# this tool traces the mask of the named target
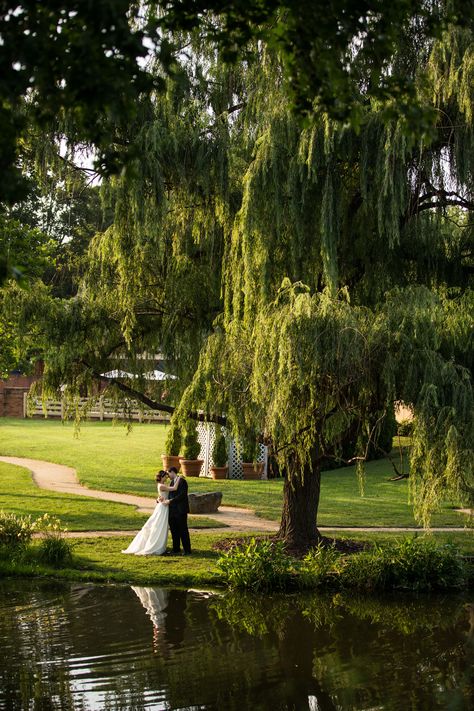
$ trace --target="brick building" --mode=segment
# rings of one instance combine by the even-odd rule
[[[42,364],[37,364],[36,372],[32,375],[25,375],[14,372],[9,375],[8,379],[4,380],[0,380],[0,417],[17,417],[21,418],[25,416],[24,405],[25,396],[28,392],[33,382],[37,381],[41,375]]]

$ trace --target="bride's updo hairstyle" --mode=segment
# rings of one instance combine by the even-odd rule
[[[167,472],[164,470],[160,470],[156,475],[155,479],[157,483],[158,482],[162,482],[165,477],[167,476]]]

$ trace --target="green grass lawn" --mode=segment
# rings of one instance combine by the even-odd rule
[[[73,554],[73,565],[58,569],[34,561],[31,554],[23,559],[10,560],[0,556],[0,575],[51,577],[85,581],[126,583],[143,585],[208,586],[216,583],[217,568],[215,564],[220,554],[211,547],[222,534],[201,534],[192,537],[193,555],[184,558],[180,556],[141,556],[125,555],[121,552],[130,542],[130,536],[107,538],[90,538],[69,540]],[[33,542],[33,550],[39,543]]]
[[[217,569],[215,565],[220,554],[212,548],[213,544],[222,537],[222,534],[212,533],[201,533],[192,537],[193,555],[188,557],[174,556],[141,556],[125,555],[120,552],[129,544],[129,538],[117,538],[99,539],[83,539],[74,541],[75,566],[82,570],[82,575],[105,575],[107,580],[145,584],[191,586],[216,584]],[[171,548],[171,538],[168,546]]]
[[[148,518],[147,514],[138,513],[133,506],[79,496],[46,491],[37,487],[32,480],[31,472],[21,467],[0,462],[0,510],[20,515],[30,514],[34,519],[46,513],[58,516],[66,529],[75,531],[138,530]],[[205,517],[190,516],[189,525],[205,528],[220,526],[217,522]]]
[[[0,418],[0,454],[8,456],[22,456],[50,461],[75,467],[81,482],[92,488],[150,496],[154,491],[154,474],[161,466],[161,456],[166,435],[166,426],[157,424],[135,424],[129,434],[123,425],[106,422],[83,422],[76,437],[73,424],[49,420],[25,420]],[[408,481],[388,482],[393,473],[391,465],[383,460],[367,463],[364,497],[360,495],[357,479],[353,467],[324,472],[322,478],[321,500],[318,520],[321,525],[336,526],[416,526],[408,499]],[[189,480],[190,491],[199,492],[216,489],[223,491],[223,504],[255,509],[260,516],[277,521],[281,514],[283,481],[279,480],[263,481],[241,481],[237,480],[215,481],[204,478]],[[96,505],[97,515],[91,516],[96,523],[90,526],[81,525],[81,529],[136,528],[144,518],[129,507],[82,498],[76,513],[77,525],[66,524],[71,528],[84,523],[86,517],[81,515],[81,509],[89,511]],[[433,518],[432,526],[464,526],[468,518],[452,510],[455,502],[446,502]],[[13,493],[5,482],[0,506],[12,510],[8,505]],[[61,511],[72,505],[70,500],[81,498],[62,495],[65,499],[58,506]],[[114,514],[118,519],[129,520],[129,526],[111,524]],[[43,493],[52,500],[60,495]],[[102,510],[104,514],[102,525],[98,525]]]

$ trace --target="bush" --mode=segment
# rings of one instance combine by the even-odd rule
[[[49,516],[49,514],[45,514],[35,522],[36,529],[43,534],[39,547],[39,551],[38,556],[41,561],[54,567],[61,567],[71,562],[72,558],[71,545],[63,536],[67,529],[61,527],[61,523],[59,518]]]
[[[373,551],[358,554],[347,559],[341,571],[341,585],[363,589],[384,589],[437,590],[461,587],[466,584],[467,578],[466,566],[457,549],[451,545],[440,546],[433,540],[420,540],[416,536],[396,543],[382,547],[376,546]]]
[[[303,589],[312,589],[324,585],[334,584],[337,580],[339,567],[341,560],[341,556],[337,551],[334,545],[330,546],[326,546],[320,543],[317,547],[309,551],[299,564],[298,571],[298,579],[299,587]]]
[[[243,462],[248,463],[255,462],[257,459],[257,451],[258,449],[256,440],[243,440],[241,447],[241,456]]]
[[[243,547],[235,547],[218,559],[217,566],[220,570],[227,585],[231,588],[247,589],[256,592],[267,592],[275,590],[284,590],[294,586],[295,582],[292,560],[286,553],[282,542],[273,542],[268,540],[258,541],[252,538],[248,544]]]
[[[16,548],[25,547],[31,540],[34,531],[35,525],[32,521],[30,516],[20,516],[13,514],[2,512],[0,514],[0,545],[12,548]]]
[[[194,460],[198,458],[201,448],[201,446],[198,440],[196,425],[194,421],[189,420],[186,426],[183,442],[183,459]]]
[[[72,559],[72,553],[70,544],[65,538],[45,538],[41,540],[38,551],[38,556],[41,562],[59,568],[71,563]]]
[[[180,427],[176,423],[171,422],[167,435],[165,442],[165,454],[172,456],[178,456],[180,452],[181,444],[182,440]]]
[[[343,587],[354,588],[360,590],[371,590],[384,589],[389,586],[386,583],[386,566],[385,556],[382,549],[377,548],[376,551],[364,552],[346,558],[342,566],[339,575],[339,582]]]
[[[213,448],[212,455],[214,466],[219,467],[225,467],[228,460],[227,445],[225,437],[220,429],[216,432],[216,436]]]
[[[372,550],[348,556],[341,555],[334,546],[329,547],[321,545],[311,551],[300,561],[292,559],[285,551],[283,542],[251,539],[248,544],[233,548],[216,562],[226,585],[234,589],[245,589],[255,592],[279,591],[299,588],[305,590],[321,587],[338,587],[369,591],[401,589],[415,591],[456,589],[468,585],[470,570],[457,549],[452,545],[440,545],[430,539],[419,539],[415,536],[398,542],[376,546]]]

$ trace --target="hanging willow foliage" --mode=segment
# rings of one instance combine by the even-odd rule
[[[92,244],[90,274],[74,306],[61,306],[54,339],[64,343],[51,361],[51,382],[78,378],[77,371],[101,372],[124,355],[139,368],[142,350],[162,353],[179,378],[170,389],[178,408],[176,419],[185,421],[191,408],[225,416],[236,437],[258,436],[271,444],[292,478],[302,480],[325,459],[340,457],[348,433],[358,441],[355,455],[362,460],[387,411],[398,398],[413,404],[416,416],[412,465],[412,494],[419,519],[426,523],[439,498],[448,495],[473,501],[472,449],[473,445],[472,360],[473,346],[472,237],[474,131],[472,123],[472,37],[465,31],[448,31],[431,46],[415,47],[416,33],[407,37],[398,58],[416,78],[420,98],[439,118],[431,133],[409,134],[404,118],[388,122],[383,111],[361,91],[359,131],[319,115],[311,125],[302,127],[287,108],[278,60],[263,44],[251,47],[246,60],[230,68],[220,61],[217,51],[197,35],[186,39],[191,49],[169,86],[168,94],[143,105],[134,124],[122,129],[121,138],[136,157],[124,174],[104,184],[104,199],[115,209],[115,223]],[[77,317],[81,344],[69,328]]]

